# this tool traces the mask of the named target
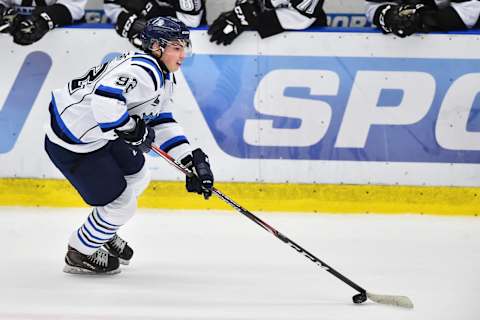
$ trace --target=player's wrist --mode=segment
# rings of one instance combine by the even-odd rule
[[[121,138],[128,144],[135,148],[136,148],[145,153],[149,152],[151,143],[155,140],[155,133],[153,129],[147,125],[143,119],[136,115],[132,115],[127,123],[133,120],[134,122],[134,127],[127,130],[120,130],[120,128],[115,129],[115,133]]]
[[[134,130],[135,130],[136,124],[137,123],[135,119],[136,118],[130,117],[129,118],[128,122],[124,125],[120,127],[117,128],[118,131],[130,132]]]

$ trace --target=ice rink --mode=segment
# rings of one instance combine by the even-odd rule
[[[130,266],[122,266],[121,274],[110,276],[81,276],[62,273],[66,242],[72,230],[81,224],[88,214],[88,209],[0,208],[0,235],[2,258],[0,277],[0,319],[140,319],[228,319],[277,320],[281,319],[350,320],[409,320],[476,320],[480,319],[480,218],[400,215],[258,214],[265,221],[361,286],[374,293],[408,295],[416,305],[414,309],[403,309],[369,302],[355,306],[350,299],[355,291],[240,214],[233,212],[201,212],[142,210],[118,233],[136,250]]]

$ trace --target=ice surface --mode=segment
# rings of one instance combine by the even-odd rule
[[[480,319],[480,307],[477,300],[480,296],[480,218],[401,215],[257,214],[265,221],[361,286],[374,293],[406,295],[414,302],[415,308],[411,310],[380,305],[373,302],[355,306],[351,301],[355,291],[238,213],[208,211],[204,212],[140,210],[119,233],[136,251],[130,266],[122,266],[122,273],[112,276],[81,276],[62,273],[66,242],[70,234],[88,215],[88,209],[0,208],[0,238],[2,257],[0,269],[0,319],[203,319],[216,320],[257,319],[405,320],[475,320]]]

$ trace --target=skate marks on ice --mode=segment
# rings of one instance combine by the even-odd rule
[[[474,320],[480,311],[475,298],[480,291],[479,270],[480,220],[475,218],[449,218],[408,215],[384,216],[273,214],[258,214],[265,220],[350,278],[374,292],[408,295],[415,302],[415,309],[411,310],[379,305],[373,302],[356,305],[351,302],[353,290],[299,255],[240,215],[220,212],[162,212],[141,210],[119,233],[134,247],[135,255],[129,266],[121,266],[121,274],[108,276],[88,276],[65,274],[62,270],[67,238],[76,225],[80,225],[88,213],[85,209],[23,209],[1,208],[0,213],[0,240],[4,245],[4,262],[0,268],[0,319],[248,319],[394,319],[457,319]]]

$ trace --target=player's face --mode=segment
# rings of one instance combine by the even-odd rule
[[[186,56],[186,54],[184,46],[180,44],[173,43],[166,46],[160,59],[163,62],[170,72],[174,72],[178,70],[183,62]]]

